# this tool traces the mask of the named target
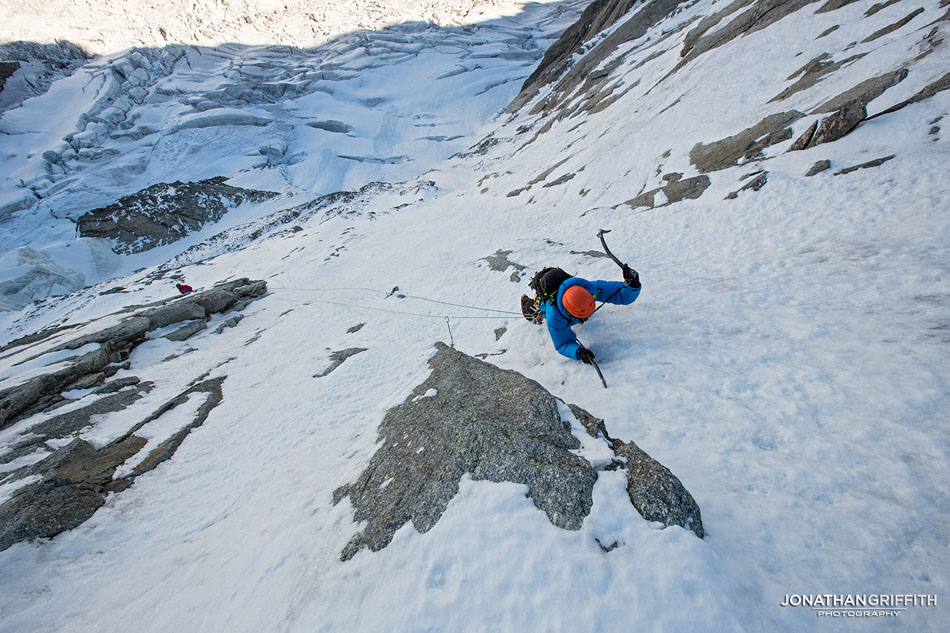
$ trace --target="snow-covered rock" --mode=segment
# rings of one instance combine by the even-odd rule
[[[114,250],[118,253],[136,253],[174,242],[210,223],[220,220],[230,210],[245,203],[259,203],[279,195],[272,192],[254,191],[226,185],[224,176],[203,181],[186,183],[180,182],[158,184],[129,196],[124,197],[107,207],[92,210],[77,219],[77,230],[80,236],[112,240],[115,244]]]

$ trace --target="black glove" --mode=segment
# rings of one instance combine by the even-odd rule
[[[592,364],[595,357],[594,353],[590,350],[585,348],[581,348],[578,352],[578,358],[586,364]]]
[[[638,272],[634,270],[628,266],[623,266],[623,276],[624,282],[632,288],[637,289],[641,287],[639,276]]]

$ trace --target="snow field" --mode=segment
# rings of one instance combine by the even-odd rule
[[[680,94],[632,91],[613,108],[578,121],[564,120],[517,154],[536,129],[518,136],[524,118],[485,127],[505,140],[482,157],[448,160],[423,176],[441,187],[435,196],[394,212],[388,198],[373,216],[314,218],[299,233],[261,241],[183,271],[196,288],[236,275],[267,279],[272,295],[254,304],[238,327],[178,344],[156,340],[133,358],[134,375],[168,386],[121,415],[142,417],[207,369],[226,376],[223,402],[167,463],[141,477],[82,526],[45,543],[16,545],[1,555],[13,573],[0,580],[0,630],[121,631],[133,620],[143,630],[280,631],[688,630],[733,631],[936,631],[948,621],[946,607],[915,609],[877,621],[819,620],[810,610],[778,607],[788,593],[941,593],[950,565],[946,544],[948,459],[947,266],[947,140],[928,134],[929,122],[950,108],[947,93],[864,124],[839,142],[785,155],[789,141],[767,149],[770,160],[714,172],[702,198],[665,207],[632,209],[619,203],[662,184],[657,167],[694,176],[687,154],[694,143],[727,137],[765,115],[761,105],[785,86],[784,78],[818,53],[813,34],[866,8],[859,2],[829,15],[795,14],[777,25],[731,43],[682,72],[684,98],[660,115]],[[594,489],[594,506],[580,531],[554,528],[517,485],[464,480],[441,520],[425,535],[406,524],[385,549],[338,562],[340,552],[357,527],[348,500],[332,505],[332,491],[359,476],[376,448],[376,429],[384,414],[425,378],[434,341],[450,339],[443,318],[495,314],[346,288],[368,288],[514,312],[532,271],[554,264],[588,278],[620,279],[612,261],[569,252],[596,250],[601,227],[612,251],[641,272],[644,292],[633,306],[606,306],[576,333],[596,354],[610,388],[604,390],[591,368],[556,355],[544,330],[513,314],[494,319],[448,319],[455,345],[467,353],[498,353],[486,360],[537,380],[554,394],[605,419],[610,435],[634,441],[678,476],[703,509],[704,541],[677,527],[660,530],[643,520],[627,501],[622,472],[602,472]],[[171,291],[167,280],[78,307],[80,297],[66,299],[60,313],[77,321]],[[854,41],[902,16],[900,5],[818,40],[822,47]],[[761,72],[742,90],[737,74],[757,51],[803,49],[775,60],[783,67]],[[869,70],[856,64],[807,93],[816,106]],[[501,249],[526,270],[520,283],[481,260]],[[545,181],[576,172],[565,185],[506,195],[564,159]],[[759,167],[769,171],[766,187],[725,201]],[[331,350],[368,347],[322,379]],[[897,157],[878,167],[835,176],[838,170],[893,153]],[[641,68],[644,74],[675,66],[676,48]],[[866,62],[887,71],[897,54],[887,49]],[[326,301],[432,315],[427,318],[334,305]],[[806,169],[825,157],[832,169],[805,180]],[[735,82],[705,81],[715,64]],[[197,350],[167,363],[154,362],[188,346]],[[584,455],[599,456],[597,442],[585,439]],[[111,428],[105,419],[87,437]],[[906,79],[925,86],[929,74]]]

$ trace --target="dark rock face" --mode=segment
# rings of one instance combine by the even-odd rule
[[[797,81],[774,97],[768,102],[770,103],[787,99],[796,93],[807,89],[815,85],[825,76],[865,56],[866,54],[855,55],[837,62],[826,61],[831,55],[823,53],[808,63],[787,79],[791,80],[798,76]]]
[[[266,292],[266,282],[254,282],[244,278],[215,286],[211,289],[175,298],[137,312],[121,323],[90,334],[83,335],[53,348],[50,352],[78,348],[91,343],[99,344],[100,348],[77,357],[67,367],[32,379],[22,384],[0,391],[0,430],[27,416],[40,411],[33,405],[50,403],[48,399],[60,400],[58,393],[66,388],[75,388],[78,381],[101,372],[107,372],[112,364],[111,374],[96,376],[99,383],[119,369],[113,365],[127,359],[132,349],[145,338],[146,332],[183,321],[204,320],[212,314],[229,310],[240,310]],[[9,349],[18,344],[26,345],[43,339],[39,337],[26,337],[20,341],[12,343],[4,349]]]
[[[343,486],[334,493],[335,503],[349,495],[355,509],[355,521],[367,521],[365,529],[353,537],[340,556],[346,561],[364,547],[376,552],[389,544],[395,531],[409,520],[421,534],[433,527],[457,492],[462,475],[468,472],[475,480],[508,481],[528,485],[533,503],[546,513],[551,522],[566,529],[579,529],[592,504],[592,490],[597,474],[588,462],[569,451],[581,446],[562,423],[555,399],[535,382],[512,371],[505,371],[438,343],[438,352],[429,362],[433,374],[413,391],[407,400],[387,413],[379,429],[379,449],[358,481]]]
[[[557,41],[547,49],[539,65],[523,84],[521,91],[510,109],[515,111],[536,95],[540,87],[557,80],[570,66],[571,57],[589,39],[610,26],[627,13],[632,6],[636,4],[636,0],[594,0],[584,11],[578,21],[567,29]]]
[[[742,159],[749,160],[761,157],[765,148],[792,138],[793,133],[790,125],[805,115],[801,112],[793,110],[788,112],[770,115],[752,127],[727,138],[705,145],[701,143],[696,144],[690,152],[690,159],[700,172],[706,173],[734,166]]]
[[[25,486],[16,492],[10,500],[0,505],[0,552],[20,541],[38,538],[51,538],[88,520],[104,503],[108,492],[118,492],[131,486],[135,478],[171,458],[190,432],[204,423],[210,413],[223,399],[221,386],[225,378],[221,377],[195,385],[161,407],[147,419],[137,424],[123,437],[98,450],[84,440],[77,439],[31,468],[31,474],[42,473],[41,481]],[[147,444],[145,439],[132,433],[187,400],[188,394],[206,392],[209,396],[199,409],[193,421],[152,450],[130,474],[114,480],[115,469],[138,452]]]
[[[34,378],[22,384],[0,391],[0,429],[8,427],[25,414],[34,414],[31,406],[52,396],[58,396],[59,392],[86,376],[97,373],[110,363],[110,355],[106,349],[100,349],[81,356],[74,360],[70,366],[57,371]]]
[[[788,151],[798,151],[806,149],[809,146],[813,139],[818,126],[818,121],[814,121],[808,129],[793,142]]]
[[[246,202],[260,202],[275,197],[276,193],[243,189],[224,184],[225,177],[189,183],[178,182],[157,184],[130,196],[125,197],[106,207],[89,211],[77,220],[79,233],[82,237],[95,237],[115,240],[114,251],[124,254],[140,252],[176,241],[207,224],[219,220],[229,209]]]
[[[626,459],[627,465],[627,492],[632,503],[645,519],[651,521],[658,521],[666,525],[678,525],[691,530],[701,539],[705,535],[699,508],[695,501],[679,480],[668,469],[648,455],[632,442],[615,444],[614,449],[617,455]]]
[[[737,191],[729,193],[725,199],[736,199],[741,191],[758,191],[764,187],[768,181],[768,172],[764,170],[761,171],[755,172],[743,176],[742,179],[751,178],[753,179],[751,180]]]
[[[184,341],[201,331],[207,328],[207,323],[203,320],[196,320],[185,325],[166,335],[164,338],[173,341]]]
[[[138,382],[133,389],[125,390],[119,390],[96,400],[93,404],[55,416],[46,421],[29,428],[28,433],[32,436],[31,440],[37,444],[44,442],[50,439],[66,437],[79,431],[90,424],[92,416],[121,411],[140,399],[151,390],[154,385],[150,382]]]
[[[705,175],[684,179],[671,179],[667,185],[641,194],[625,203],[633,208],[642,207],[652,208],[666,206],[687,199],[698,199],[711,184],[709,177]],[[665,202],[657,202],[657,195],[660,191],[665,198]]]
[[[843,175],[862,169],[877,167],[890,160],[896,157],[896,155],[890,155],[843,169],[835,173],[834,175]]]
[[[825,143],[830,143],[844,137],[860,124],[869,115],[863,105],[842,108],[829,117],[822,119],[812,136],[804,146],[811,147]]]
[[[0,92],[2,92],[6,80],[16,72],[20,68],[20,64],[17,62],[0,62]]]
[[[858,108],[863,108],[890,88],[905,80],[909,71],[905,68],[866,80],[822,104],[811,113],[815,114],[835,112],[847,107]]]
[[[596,103],[588,99],[587,108],[604,107],[610,102],[602,102],[608,95],[602,93],[603,86],[611,71],[592,72],[623,43],[637,39],[677,9],[682,0],[651,0],[641,4],[634,14],[571,68],[569,64],[572,57],[588,40],[626,16],[636,2],[632,0],[597,0],[587,7],[580,20],[569,28],[556,43],[549,48],[538,68],[525,82],[520,93],[508,107],[508,111],[515,112],[535,97],[542,86],[558,81],[554,93],[569,94],[583,86]],[[552,108],[558,100],[552,100],[540,106],[544,110]]]
[[[334,491],[334,504],[349,496],[355,510],[354,520],[365,524],[342,551],[341,560],[348,560],[365,547],[376,552],[389,544],[396,530],[410,521],[421,534],[433,527],[457,492],[462,475],[469,473],[474,480],[507,481],[527,485],[532,502],[559,528],[578,530],[592,508],[592,490],[598,474],[589,462],[570,451],[581,447],[561,417],[556,398],[535,382],[514,371],[503,370],[439,343],[437,353],[428,361],[433,373],[401,404],[388,411],[379,427],[379,448],[358,480]],[[694,500],[670,472],[631,443],[625,444],[608,436],[604,422],[574,405],[568,405],[592,438],[601,434],[634,469],[628,472],[630,498],[647,519],[690,528],[701,538],[703,534],[699,510]],[[619,459],[614,467],[624,467]]]
[[[47,459],[49,468],[42,480],[18,490],[11,499],[0,506],[0,552],[21,540],[51,537],[80,525],[95,513],[105,502],[105,488],[118,465],[136,453],[146,442],[143,438],[135,437],[128,440],[114,443],[98,451],[86,441],[77,439]]]
[[[761,30],[819,0],[734,0],[735,1],[718,13],[705,19],[692,31],[688,34],[681,52],[682,60],[672,72],[676,72],[691,60],[708,51],[721,46],[740,36]],[[739,14],[725,26],[717,30],[711,30],[728,16],[748,7],[752,6]]]
[[[818,14],[834,11],[857,1],[858,0],[829,0],[819,8],[815,13]]]
[[[805,175],[808,177],[813,176],[826,170],[830,168],[831,165],[829,160],[825,159],[816,162],[808,171]]]
[[[939,92],[950,89],[950,72],[949,72],[917,92],[914,96],[868,118],[871,119],[895,112],[910,104],[917,103],[932,97]]]
[[[846,106],[832,115],[814,123],[790,146],[789,151],[803,150],[824,143],[836,141],[849,133],[863,121],[867,118],[865,106]]]
[[[125,438],[137,438],[132,434],[150,422],[157,419],[167,412],[185,403],[191,394],[200,393],[208,394],[207,399],[199,408],[192,422],[182,428],[150,452],[146,458],[127,476],[107,484],[109,490],[122,490],[131,485],[135,478],[154,469],[161,463],[171,458],[191,431],[203,424],[213,409],[223,401],[222,385],[226,377],[222,377],[206,380],[194,385],[165,404],[143,421],[137,424],[126,434]]]
[[[325,377],[335,370],[347,359],[362,352],[367,351],[367,348],[354,347],[332,352],[330,358],[331,364],[322,372],[313,377]]]
[[[865,13],[865,17],[869,17],[889,6],[896,3],[902,0],[886,0],[886,2],[881,3],[877,3],[868,9]]]
[[[863,40],[862,43],[868,43],[886,35],[899,29],[907,24],[917,16],[924,12],[924,8],[920,7],[915,10],[900,20],[875,32]]]
[[[646,520],[660,522],[667,526],[676,525],[692,530],[699,538],[703,538],[705,534],[698,505],[676,476],[632,442],[624,442],[609,435],[604,421],[575,405],[567,405],[591,437],[602,436],[608,441],[617,457],[626,461],[625,466],[615,462],[616,467],[627,469],[627,491],[631,502]],[[605,470],[615,470],[612,464]]]
[[[510,261],[507,257],[514,251],[498,249],[494,254],[480,259],[489,263],[489,268],[493,271],[504,272],[510,268],[514,269],[510,277],[511,282],[518,282],[521,280],[523,273],[527,270],[526,266]]]

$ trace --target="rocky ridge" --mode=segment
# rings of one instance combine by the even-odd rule
[[[623,206],[650,208],[699,197],[717,179],[704,176],[753,162],[761,172],[761,163],[787,151],[809,150],[838,141],[869,121],[921,102],[950,88],[950,75],[936,71],[931,55],[943,46],[950,18],[945,5],[922,7],[900,0],[869,8],[861,18],[879,24],[884,11],[900,18],[881,28],[869,26],[862,40],[842,43],[836,32],[839,26],[815,32],[815,41],[824,43],[826,49],[788,76],[786,85],[760,104],[766,116],[746,121],[746,127],[725,138],[695,142],[685,163],[672,172],[681,181],[645,187]],[[678,90],[677,83],[690,81],[691,76],[716,49],[812,11],[815,24],[823,24],[824,16],[851,10],[849,2],[806,0],[736,0],[709,14],[691,12],[694,3],[671,0],[651,0],[636,5],[625,0],[599,0],[589,5],[580,20],[549,48],[543,60],[507,109],[512,116],[521,115],[518,135],[511,138],[522,152],[561,122],[577,120],[572,129],[583,127],[586,117],[598,114],[621,100],[637,110],[654,93]],[[836,79],[857,66],[874,70],[873,60],[884,56],[883,47],[899,38],[907,47],[906,59],[895,69],[878,74],[867,72],[861,80],[841,86]],[[913,77],[913,95],[869,115],[867,105],[894,89],[909,92],[902,83]],[[563,170],[555,182],[539,175],[539,180],[512,190],[508,197],[529,196],[533,185],[551,186],[569,181],[575,172]],[[669,171],[662,160],[671,156],[669,150],[657,158],[656,176]],[[654,118],[679,105],[687,92],[655,114]],[[758,191],[767,181],[761,180],[745,191]],[[736,178],[731,173],[717,177],[721,180]],[[552,172],[571,159],[562,158]],[[572,163],[580,162],[577,149]],[[526,113],[534,122],[524,123]]]
[[[115,323],[103,328],[98,322],[47,330],[14,341],[0,348],[0,360],[5,368],[0,383],[0,429],[3,433],[4,449],[0,454],[0,485],[15,491],[0,505],[0,550],[25,539],[49,538],[83,523],[105,503],[106,496],[131,486],[135,479],[170,458],[193,429],[201,426],[223,398],[222,386],[227,376],[208,377],[209,372],[195,378],[176,395],[157,406],[152,413],[139,420],[132,419],[104,445],[96,446],[79,435],[95,425],[97,417],[122,412],[152,393],[157,384],[139,378],[130,356],[139,345],[160,335],[171,341],[186,341],[206,329],[213,318],[217,324],[216,335],[239,324],[244,308],[267,293],[266,283],[243,278],[222,283],[203,291],[143,306],[132,306],[111,318]],[[135,433],[193,398],[201,400],[189,422],[157,443]],[[148,452],[142,458],[139,453],[148,446]]]

